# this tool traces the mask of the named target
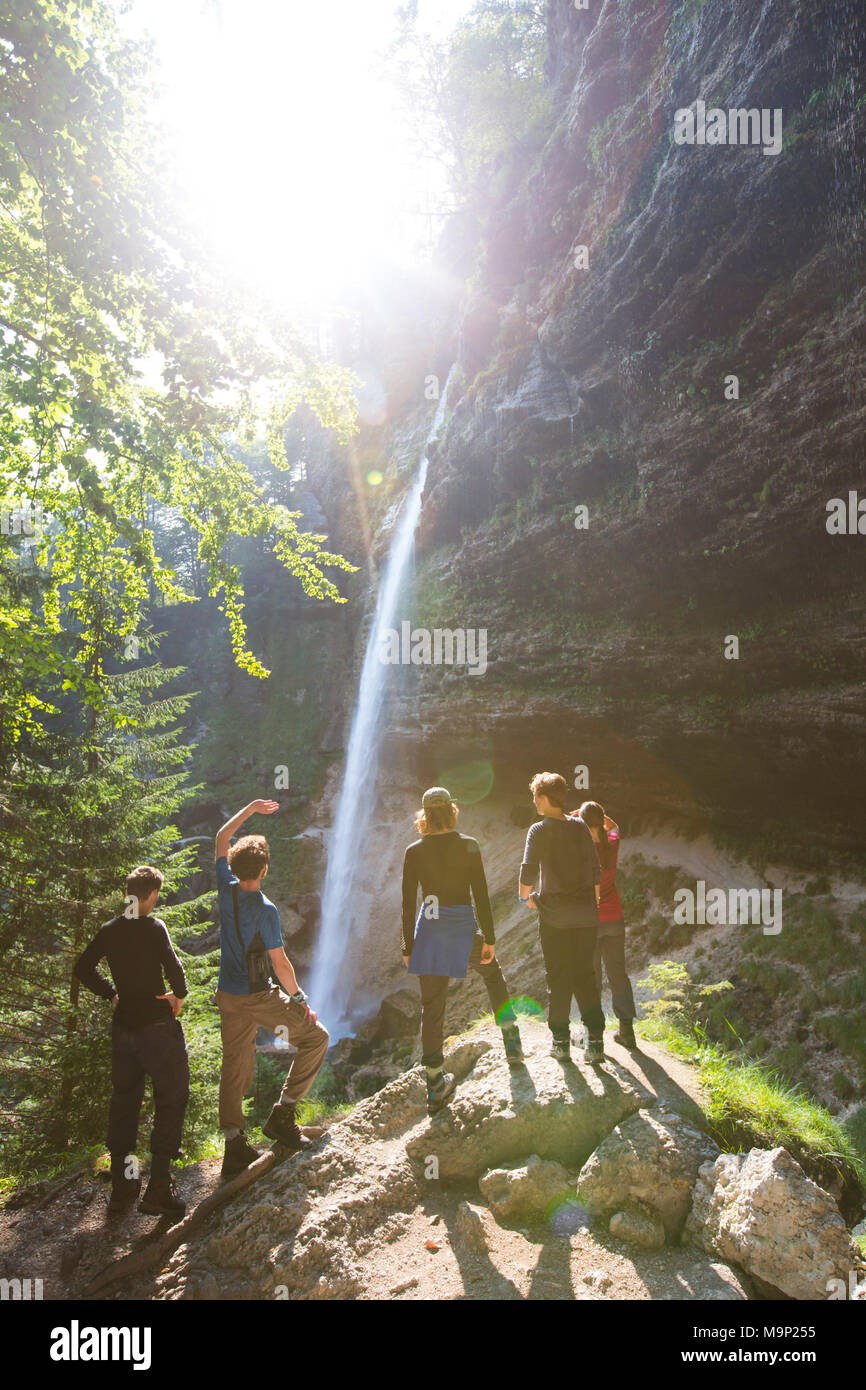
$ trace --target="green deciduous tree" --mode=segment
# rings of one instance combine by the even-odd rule
[[[225,558],[229,537],[265,535],[275,517],[231,443],[265,430],[275,465],[286,467],[281,441],[283,426],[302,402],[344,441],[355,427],[354,377],[321,359],[280,315],[243,297],[196,243],[172,166],[167,134],[153,123],[149,46],[122,38],[110,6],[101,0],[18,0],[0,11],[0,493],[41,505],[50,522],[36,556],[47,578],[46,614],[62,679],[85,691],[88,661],[69,662],[64,647],[60,596],[74,572],[82,583],[76,604],[101,566],[113,573],[119,592],[118,627],[132,631],[151,593],[179,602],[184,596],[171,566],[155,552],[151,526],[154,503],[176,510],[196,540],[196,557],[209,593],[219,596],[239,664],[255,676],[267,674],[246,645],[240,571]],[[275,552],[309,595],[341,601],[327,568],[352,568],[291,522],[281,528]],[[34,636],[19,612],[16,622],[19,645]],[[3,709],[7,718],[26,717],[20,703]]]

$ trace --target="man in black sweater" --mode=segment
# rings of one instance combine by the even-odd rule
[[[548,984],[548,1023],[553,1039],[553,1055],[564,1061],[570,1058],[570,1015],[572,996],[576,999],[588,1035],[586,1058],[590,1063],[603,1062],[604,1015],[593,964],[598,929],[599,863],[591,833],[582,820],[567,818],[564,809],[568,788],[561,774],[546,772],[537,774],[529,785],[540,820],[529,827],[519,879],[519,898],[539,912],[539,931]]]
[[[186,1205],[174,1194],[170,1161],[180,1156],[183,1120],[189,1095],[190,1078],[187,1048],[179,1016],[187,990],[185,975],[162,920],[152,916],[164,878],[160,871],[150,866],[138,866],[126,880],[127,911],[104,924],[76,961],[74,973],[89,990],[112,1003],[112,1092],[107,1139],[111,1160],[112,1190],[109,1211],[124,1211],[134,1203],[141,1186],[135,1154],[140,1110],[147,1075],[152,1079],[155,1115],[151,1139],[152,1162],[148,1186],[139,1205],[139,1212],[182,1219]],[[113,984],[98,971],[97,964],[107,958]],[[166,993],[163,972],[171,988]]]

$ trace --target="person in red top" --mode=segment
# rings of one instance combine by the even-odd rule
[[[581,806],[577,814],[588,827],[595,843],[600,862],[599,921],[594,963],[600,993],[602,988],[602,963],[605,968],[619,1027],[614,1040],[631,1049],[637,1048],[633,1025],[636,1011],[632,988],[625,964],[625,930],[622,905],[615,883],[620,834],[618,827],[598,802],[588,801]]]

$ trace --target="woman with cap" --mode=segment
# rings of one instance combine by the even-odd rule
[[[405,851],[402,882],[402,955],[409,972],[419,976],[422,1006],[422,1061],[427,1073],[428,1114],[434,1114],[443,1107],[457,1085],[454,1076],[444,1071],[443,1043],[445,1006],[449,979],[464,977],[470,966],[480,974],[486,985],[494,1015],[502,1030],[508,1063],[521,1060],[520,1037],[509,1003],[509,991],[495,954],[493,921],[479,842],[456,831],[458,809],[446,788],[434,787],[425,792],[414,823],[421,837]],[[423,899],[416,919],[418,887]]]

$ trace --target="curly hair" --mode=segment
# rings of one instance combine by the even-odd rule
[[[264,835],[247,835],[238,840],[228,851],[228,863],[233,872],[241,882],[257,879],[269,862],[269,847]]]
[[[553,806],[563,809],[568,793],[568,786],[564,777],[557,773],[543,772],[535,775],[530,783],[529,788],[533,795],[540,794],[546,796]]]

